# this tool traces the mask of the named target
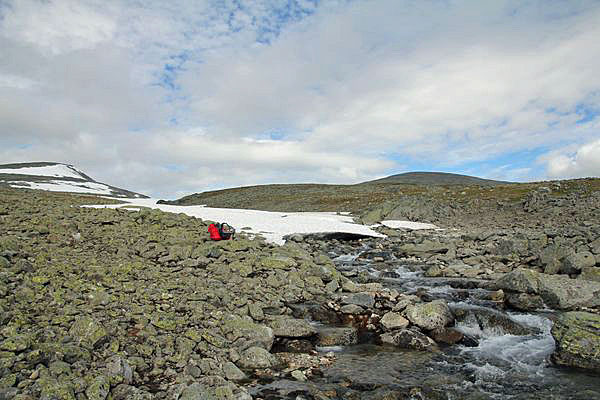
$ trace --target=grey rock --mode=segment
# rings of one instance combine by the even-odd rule
[[[314,336],[317,332],[316,328],[307,321],[303,319],[280,318],[271,322],[270,326],[273,330],[273,332],[276,337],[303,338]]]
[[[87,388],[85,392],[86,396],[87,396],[88,400],[103,400],[107,398],[110,390],[110,386],[109,382],[107,378],[103,376],[97,376]]]
[[[224,332],[229,333],[232,335],[234,341],[240,338],[245,339],[245,346],[259,346],[264,348],[270,350],[272,346],[274,338],[273,330],[269,327],[257,324],[250,320],[243,318],[233,318],[224,322],[223,327]]]
[[[418,350],[436,350],[437,348],[435,341],[416,329],[401,329],[380,335],[380,338],[383,343],[390,344],[402,348]]]
[[[355,315],[364,313],[365,311],[363,308],[357,305],[351,304],[347,304],[349,305],[345,305],[340,308],[340,312],[344,313],[345,314],[351,314]]]
[[[247,377],[245,373],[239,369],[236,365],[231,362],[226,362],[223,366],[223,371],[225,375],[226,378],[231,381],[238,382],[247,379]]]
[[[407,307],[404,313],[406,317],[410,322],[419,327],[428,330],[432,330],[442,328],[452,323],[454,319],[451,311],[446,303],[442,300],[436,300],[432,302],[412,305]]]
[[[327,346],[344,346],[356,344],[358,343],[358,332],[356,328],[352,327],[332,327],[328,328],[323,328],[319,330],[318,334],[318,338],[317,345],[326,347]]]
[[[594,255],[587,251],[583,251],[567,256],[564,260],[561,268],[561,272],[568,274],[575,274],[579,273],[584,268],[591,267],[595,266],[596,261]]]
[[[199,383],[193,383],[185,388],[181,393],[178,400],[216,400],[216,396],[213,395],[210,390],[203,385]]]
[[[465,326],[471,329],[480,330],[482,334],[503,335],[509,334],[512,335],[528,335],[537,333],[537,331],[518,322],[512,319],[508,315],[492,309],[479,307],[461,308],[454,309],[455,321],[457,327]]]
[[[120,384],[115,387],[111,392],[111,395],[114,400],[152,400],[153,398],[152,394],[130,385]]]
[[[389,312],[384,315],[380,321],[381,325],[387,330],[392,330],[401,328],[405,328],[409,325],[409,321],[405,318],[399,313]]]
[[[343,296],[341,300],[342,304],[346,304],[355,305],[367,308],[373,307],[375,303],[375,298],[373,294],[369,293],[354,293],[349,295]]]
[[[586,268],[582,268],[581,273],[578,277],[579,279],[583,279],[593,281],[600,282],[600,267],[584,267]]]
[[[98,345],[107,338],[107,333],[103,326],[93,318],[86,316],[77,319],[69,331],[69,335],[73,337],[76,343],[88,348],[93,348]]]
[[[510,293],[506,298],[506,303],[512,308],[523,311],[533,311],[544,308],[544,304],[542,298],[538,295],[529,294],[525,293]]]
[[[542,274],[528,269],[518,269],[508,274],[507,274],[496,282],[496,286],[508,292],[526,293],[539,295],[547,306],[562,310],[574,310],[583,307],[589,307],[591,308],[600,306],[600,282],[591,281],[580,279],[571,279],[567,276]]]
[[[263,348],[259,347],[250,347],[241,354],[241,357],[237,364],[244,369],[252,369],[271,368],[277,365],[278,361],[276,357]]]
[[[114,356],[106,360],[106,366],[109,377],[109,380],[113,385],[122,383],[129,384],[132,382],[133,376],[133,372],[131,367],[126,360],[119,356]]]
[[[587,369],[600,374],[600,316],[585,312],[568,312],[562,314],[555,322],[551,331],[556,343],[555,351],[552,356],[552,359],[556,364]]]

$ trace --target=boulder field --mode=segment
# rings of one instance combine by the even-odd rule
[[[483,326],[500,318],[496,315],[453,309],[441,300],[429,301],[427,296],[406,295],[361,276],[350,276],[337,270],[327,254],[331,245],[343,250],[343,241],[303,241],[300,236],[280,247],[239,234],[234,241],[210,242],[207,232],[209,221],[154,210],[100,209],[80,207],[109,200],[79,196],[0,189],[0,399],[251,399],[250,385],[263,378],[285,378],[301,382],[320,374],[320,369],[331,362],[331,354],[313,352],[314,347],[356,344],[365,330],[376,334],[380,342],[391,346],[436,352],[440,347],[469,340],[453,327],[457,320],[475,319]],[[461,284],[495,290],[489,299],[512,309],[531,310],[547,307],[559,311],[552,333],[556,340],[554,363],[599,372],[600,356],[598,313],[599,226],[592,223],[575,227],[481,228],[439,231],[403,232],[382,228],[388,239],[366,239],[370,249],[359,254],[373,266],[412,262],[421,266],[426,277],[461,278]],[[524,327],[500,320],[507,334],[528,334]],[[321,327],[304,319],[309,318],[336,325]],[[315,389],[314,398],[333,398]]]

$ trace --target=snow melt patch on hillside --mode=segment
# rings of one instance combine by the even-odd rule
[[[83,179],[82,175],[78,174],[74,168],[63,164],[54,165],[39,167],[6,168],[0,170],[0,174],[13,174],[30,175],[41,176],[70,178]]]
[[[415,222],[411,221],[391,220],[386,220],[381,222],[381,224],[389,228],[396,229],[421,230],[426,229],[440,229],[436,225],[425,223]]]
[[[34,189],[57,192],[81,193],[90,194],[106,195],[110,196],[114,194],[112,190],[106,185],[100,183],[90,182],[81,182],[57,180],[52,180],[52,181],[40,183],[34,182],[11,181],[7,182],[11,187],[16,188]]]
[[[220,222],[226,222],[232,226],[239,232],[244,228],[243,232],[254,234],[259,234],[272,243],[281,244],[285,243],[284,236],[297,233],[301,234],[318,233],[349,233],[373,237],[386,237],[364,225],[353,223],[351,216],[325,212],[274,212],[240,209],[233,209],[211,208],[204,206],[179,206],[156,204],[157,199],[116,199],[127,202],[127,204],[91,206],[95,208],[146,207],[174,213],[182,213],[205,220]]]

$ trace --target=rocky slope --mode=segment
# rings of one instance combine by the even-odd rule
[[[35,162],[31,163],[0,164],[0,187],[27,188],[50,191],[95,194],[126,198],[147,198],[147,196],[98,182],[76,168],[72,165],[60,163],[48,162]]]
[[[474,187],[423,191],[397,197],[387,192],[387,199],[362,215],[375,221],[392,216],[418,218],[431,214],[430,221],[457,227],[441,231],[402,231],[380,228],[389,238],[348,242],[295,235],[282,247],[240,236],[233,241],[210,242],[206,232],[209,221],[151,210],[136,211],[83,208],[79,205],[106,202],[100,198],[0,188],[0,398],[31,399],[245,399],[265,396],[258,383],[275,378],[309,383],[276,392],[313,398],[370,398],[381,389],[401,398],[418,394],[423,398],[448,399],[443,390],[412,383],[391,388],[384,386],[316,385],[310,382],[332,362],[331,356],[313,351],[316,346],[356,344],[366,332],[394,347],[432,352],[451,343],[469,343],[470,339],[453,328],[457,321],[476,318],[484,324],[499,317],[450,309],[444,300],[434,299],[424,291],[411,296],[384,287],[368,274],[353,275],[338,271],[327,254],[345,254],[362,247],[361,257],[375,272],[410,264],[427,276],[452,278],[462,287],[485,288],[490,301],[510,309],[533,310],[550,306],[559,313],[553,333],[557,342],[554,363],[597,371],[600,360],[597,333],[600,285],[600,198],[597,180],[577,180],[558,184],[487,188]],[[508,320],[499,320],[507,334],[527,334],[527,329]],[[316,327],[304,321],[305,316],[331,325]],[[487,196],[502,194],[507,201]]]

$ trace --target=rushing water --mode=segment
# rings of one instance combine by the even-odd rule
[[[330,254],[339,271],[348,276],[381,282],[384,286],[406,294],[416,294],[427,300],[442,299],[457,313],[467,314],[467,318],[457,319],[454,327],[472,339],[469,345],[456,345],[441,347],[439,351],[417,351],[379,345],[370,341],[353,346],[316,348],[320,353],[335,352],[335,361],[329,366],[322,368],[323,376],[304,383],[287,380],[277,380],[259,389],[255,394],[265,399],[308,399],[315,390],[330,393],[327,398],[334,398],[358,400],[369,399],[461,400],[490,399],[555,399],[600,400],[600,378],[584,371],[553,366],[549,359],[556,345],[550,332],[555,314],[551,309],[529,314],[507,312],[493,299],[491,290],[482,289],[486,283],[462,278],[430,278],[423,276],[424,265],[403,263],[391,256],[384,262],[373,262],[367,258],[360,258],[361,252],[369,249],[356,247],[353,253],[333,250]],[[489,315],[492,323],[483,325],[475,318],[470,318],[468,313]],[[521,334],[511,334],[510,325],[519,327]]]
[[[520,313],[508,313],[497,309],[497,304],[490,300],[490,292],[484,289],[464,289],[460,279],[428,278],[422,275],[423,268],[416,265],[404,265],[399,262],[386,262],[377,266],[366,260],[360,260],[358,252],[354,254],[332,254],[337,267],[349,275],[366,271],[374,279],[405,294],[425,293],[428,299],[444,298],[452,309],[483,309],[487,312],[498,314],[531,329],[530,334],[521,335],[507,334],[501,327],[489,326],[482,327],[475,321],[458,321],[455,327],[466,335],[478,339],[475,347],[460,345],[449,346],[436,353],[394,349],[386,346],[368,345],[349,346],[338,353],[336,362],[323,372],[328,380],[339,382],[346,381],[357,387],[372,388],[378,385],[425,388],[424,392],[411,395],[415,398],[486,399],[600,399],[600,378],[579,370],[555,367],[548,361],[556,345],[550,332],[554,315],[551,311],[528,314]]]

